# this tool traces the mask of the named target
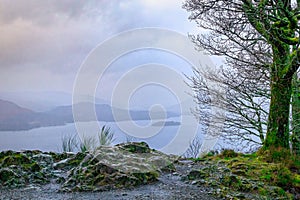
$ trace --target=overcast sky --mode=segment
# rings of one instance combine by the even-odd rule
[[[75,78],[78,71],[85,58],[95,47],[108,38],[113,36],[118,33],[135,28],[152,27],[156,27],[165,28],[177,31],[185,35],[189,33],[197,32],[196,25],[188,20],[188,14],[182,7],[182,0],[75,0],[25,0],[0,0],[0,88],[0,92],[23,91],[55,91],[72,92]],[[132,65],[154,62],[159,63],[164,60],[171,60],[169,55],[151,52],[140,52],[140,54],[128,56],[128,58],[124,58],[123,62],[132,63]],[[102,81],[107,81],[106,87],[98,89],[105,99],[105,91],[110,90],[113,78],[117,79],[123,73],[118,68],[121,64],[122,60],[115,64],[106,77]],[[177,70],[184,65],[175,57],[171,63],[181,63],[177,66]],[[152,88],[146,88],[147,92]]]

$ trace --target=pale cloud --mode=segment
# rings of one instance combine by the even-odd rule
[[[79,0],[75,1],[71,0],[0,0],[0,91],[27,90],[55,90],[72,91],[74,81],[78,70],[88,53],[100,43],[113,35],[133,28],[154,27],[173,29],[185,34],[191,29],[191,25],[187,19],[187,13],[181,7],[183,1],[165,0],[158,1],[146,0],[127,0],[121,1],[99,0]]]

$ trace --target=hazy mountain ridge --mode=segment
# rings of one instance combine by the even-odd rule
[[[63,92],[52,91],[36,92],[25,91],[23,92],[0,92],[0,99],[4,99],[8,101],[13,102],[18,105],[22,107],[27,108],[33,111],[38,112],[44,112],[49,111],[56,108],[56,107],[63,106],[71,105],[72,103],[72,95],[71,93]],[[94,102],[98,104],[109,104],[108,102],[102,99],[96,97],[88,96],[83,96],[80,98],[85,100],[83,101],[90,102]]]
[[[14,116],[25,114],[30,114],[34,112],[29,109],[23,108],[12,102],[3,100],[0,99],[0,120],[11,118],[16,117]]]
[[[8,101],[0,100],[0,131],[12,131],[27,130],[40,127],[55,126],[63,125],[74,122],[72,105],[64,106],[59,106],[49,111],[43,112],[36,112],[26,108],[19,106],[12,102]],[[94,104],[85,102],[87,103],[81,103],[74,105],[74,108],[77,109],[76,116],[76,120],[81,121],[91,121],[95,119],[87,111],[94,107],[95,109],[97,120],[111,122],[115,121],[115,116],[118,116],[118,120],[150,120],[149,112],[146,110],[128,110],[117,108],[113,108],[109,105],[105,104]],[[166,112],[167,118],[172,117],[179,116],[179,114],[172,112]],[[161,113],[154,113],[154,118],[158,119],[162,116],[165,116]]]

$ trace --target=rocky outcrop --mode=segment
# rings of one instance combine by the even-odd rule
[[[276,200],[287,199],[299,199],[297,190],[297,186],[286,188],[283,183],[290,185],[294,182],[297,183],[300,179],[286,176],[289,174],[287,168],[275,163],[267,163],[259,159],[255,156],[241,155],[235,154],[237,155],[230,154],[230,156],[226,156],[222,155],[200,159],[192,164],[191,169],[186,176],[183,176],[183,180],[200,187],[206,187],[210,188],[212,194],[225,199],[272,199]]]
[[[45,184],[51,181],[62,184],[61,191],[97,191],[108,190],[116,188],[124,188],[133,187],[138,185],[151,183],[156,181],[162,171],[171,171],[175,169],[173,163],[177,157],[166,155],[158,151],[150,149],[148,145],[143,143],[134,143],[120,144],[114,147],[102,146],[93,152],[77,153],[58,153],[34,151],[25,151],[21,152],[7,151],[0,153],[0,185],[11,187],[21,187],[32,184]]]
[[[217,198],[224,199],[272,199],[276,200],[285,199],[300,199],[299,193],[300,189],[300,181],[298,160],[295,160],[295,165],[292,169],[282,163],[277,163],[267,162],[256,155],[248,155],[238,154],[232,151],[225,151],[219,155],[209,155],[203,158],[195,159],[179,159],[175,156],[166,155],[158,151],[151,149],[147,144],[143,143],[132,143],[120,144],[113,147],[102,146],[98,148],[93,152],[65,153],[59,153],[35,151],[28,151],[18,152],[10,151],[0,152],[0,189],[19,187],[45,187],[55,188],[55,192],[60,191],[66,192],[81,191],[105,191],[109,190],[118,191],[125,191],[124,188],[130,188],[129,193],[134,186],[146,185],[138,188],[151,188],[151,190],[157,190],[164,194],[167,190],[170,194],[178,190],[182,193],[189,188],[190,194],[184,199],[189,199],[199,193],[207,195],[213,195]],[[122,188],[122,190],[114,190],[114,189]]]
[[[39,151],[25,152],[19,152],[7,151],[0,153],[0,184],[4,186],[11,186],[18,187],[26,185],[31,183],[35,183],[40,184],[49,182],[49,174],[44,172],[44,168],[45,164],[43,162],[39,162],[34,159],[34,156],[36,156],[40,153]],[[47,165],[48,168],[48,164]]]
[[[147,144],[142,142],[143,143],[132,143],[122,144],[112,147],[101,146],[94,152],[87,155],[78,166],[72,169],[69,174],[66,181],[63,185],[62,191],[90,191],[88,190],[99,191],[108,190],[116,188],[124,188],[133,187],[139,185],[151,183],[157,180],[160,172],[167,170],[171,171],[175,169],[173,163],[176,157],[172,156],[168,156],[156,150],[151,150]]]

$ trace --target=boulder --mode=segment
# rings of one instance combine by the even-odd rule
[[[176,157],[166,155],[158,151],[150,149],[146,143],[142,142],[143,143],[132,143],[120,144],[114,147],[102,146],[96,149],[96,151],[87,155],[78,166],[74,168],[70,171],[66,181],[63,185],[62,191],[103,191],[118,188],[126,188],[149,183],[156,181],[161,171],[174,168],[173,162],[175,161]]]

